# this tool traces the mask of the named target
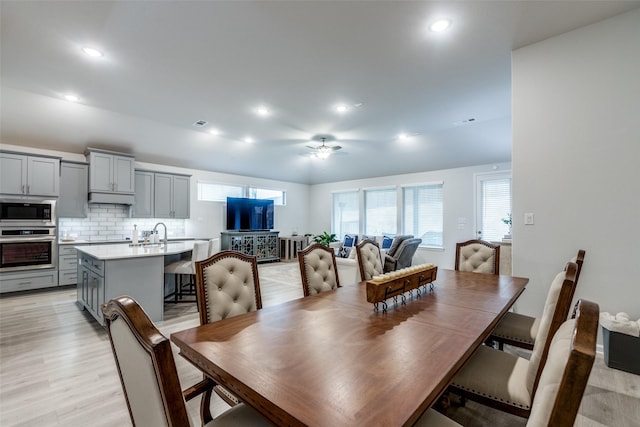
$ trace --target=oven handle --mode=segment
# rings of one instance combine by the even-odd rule
[[[49,241],[54,242],[56,238],[53,236],[49,236],[45,237],[34,237],[12,238],[0,238],[0,243],[10,243],[31,242],[47,242]]]

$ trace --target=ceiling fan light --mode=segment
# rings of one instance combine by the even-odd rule
[[[326,160],[331,154],[330,150],[320,150],[316,153],[316,157],[322,160]]]

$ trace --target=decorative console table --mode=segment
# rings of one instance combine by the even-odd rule
[[[256,256],[258,262],[274,261],[280,259],[279,252],[279,244],[278,231],[253,231],[245,232],[227,231],[221,233],[221,250],[233,250],[248,255]]]

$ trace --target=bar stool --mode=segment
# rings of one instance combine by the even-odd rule
[[[188,295],[195,295],[195,262],[203,260],[207,258],[209,253],[210,243],[209,241],[195,241],[193,247],[191,259],[187,260],[180,260],[166,265],[164,270],[165,274],[172,274],[176,275],[174,293],[174,303],[183,302],[196,302],[196,299],[182,300],[182,290],[185,285],[188,285],[190,290]],[[190,282],[185,284],[183,282],[183,275],[190,275]]]

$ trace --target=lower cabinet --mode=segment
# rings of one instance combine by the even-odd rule
[[[101,305],[105,302],[104,281],[104,262],[96,259],[86,254],[82,253],[77,257],[78,262],[77,273],[78,280],[77,287],[77,304],[86,309],[92,316],[102,323]]]
[[[262,262],[279,260],[279,242],[278,231],[266,231],[262,232],[221,232],[221,250],[233,250],[248,255],[256,256],[258,262]]]
[[[44,269],[42,270],[32,270],[20,272],[9,272],[0,274],[0,293],[20,291],[45,288],[58,286],[58,274],[56,269]]]
[[[58,285],[60,286],[76,284],[78,281],[78,277],[77,273],[78,271],[77,252],[74,246],[60,245],[58,251]]]

